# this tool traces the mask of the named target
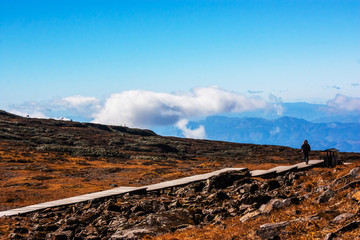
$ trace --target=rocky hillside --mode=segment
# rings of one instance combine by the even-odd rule
[[[250,169],[265,169],[281,164],[293,164],[302,160],[300,150],[281,146],[242,144],[214,141],[187,139],[160,136],[148,130],[134,129],[124,127],[46,119],[34,119],[20,117],[0,110],[0,211],[22,206],[109,189],[118,186],[141,186],[229,167],[246,167]],[[356,214],[356,205],[351,194],[355,194],[352,185],[344,190],[338,191],[338,187],[351,182],[347,180],[334,186],[330,185],[334,180],[349,173],[351,169],[358,165],[360,153],[340,153],[340,158],[344,161],[354,163],[348,166],[340,166],[335,169],[314,169],[309,172],[290,174],[272,180],[252,179],[244,176],[219,188],[215,182],[205,182],[179,189],[175,192],[156,196],[125,196],[104,201],[90,202],[59,209],[52,209],[23,216],[0,219],[0,235],[2,239],[14,238],[43,239],[48,235],[50,239],[87,239],[99,239],[100,235],[105,238],[135,234],[147,234],[151,238],[155,237],[167,239],[179,238],[218,239],[216,235],[231,239],[236,236],[262,237],[255,231],[262,224],[269,222],[281,222],[305,218],[314,215],[316,211],[323,209],[326,213],[320,213],[320,223],[315,222],[318,236],[323,236],[319,228],[326,225],[336,214],[346,212]],[[315,209],[319,195],[329,189],[335,192],[331,199],[336,207]],[[261,206],[280,201],[285,201],[284,215],[276,214],[277,208],[265,214],[261,212]],[[290,228],[295,224],[303,226],[311,223],[300,221],[287,223],[285,228]],[[320,158],[321,152],[312,152],[311,158],[316,159]],[[257,216],[248,221],[243,221],[238,219],[251,215]],[[333,226],[328,232],[337,230]],[[272,183],[276,184],[271,187],[265,187]],[[334,211],[330,215],[325,211]],[[327,216],[325,222],[323,216]]]
[[[60,207],[20,216],[1,219],[9,223],[6,237],[10,239],[108,239],[116,240],[133,239],[292,239],[359,239],[360,229],[360,193],[359,189],[360,163],[344,166],[339,166],[333,169],[319,168],[301,172],[293,172],[270,179],[259,179],[251,178],[245,173],[224,173],[205,181],[192,184],[161,195],[125,195],[120,197],[103,200],[91,201],[65,207]]]

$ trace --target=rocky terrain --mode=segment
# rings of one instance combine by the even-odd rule
[[[333,238],[352,239],[359,235],[358,190],[360,153],[338,153],[341,160],[352,163],[331,169],[317,168],[302,172],[291,173],[271,179],[250,178],[245,174],[234,173],[221,175],[208,181],[200,182],[159,195],[127,195],[41,211],[21,216],[0,218],[0,238],[5,239],[127,239],[135,238],[184,239],[292,239]],[[292,164],[302,160],[300,149],[277,146],[229,143],[225,142],[162,137],[149,130],[133,129],[124,127],[56,120],[23,118],[0,110],[0,210],[8,209],[112,188],[118,186],[141,186],[229,167],[247,167],[251,169],[264,169],[279,165]],[[320,158],[322,152],[312,152],[312,159]]]
[[[360,167],[339,166],[334,169],[321,169],[298,172],[289,172],[284,175],[269,179],[260,179],[250,178],[247,173],[227,172],[211,178],[207,181],[197,182],[165,194],[131,195],[127,194],[120,197],[86,202],[68,206],[45,210],[21,216],[7,218],[10,233],[7,237],[11,239],[146,239],[216,239],[220,236],[226,239],[322,239],[358,239],[360,231],[360,210],[359,206],[360,198]],[[221,229],[220,234],[204,236],[200,231],[210,230],[208,228]]]

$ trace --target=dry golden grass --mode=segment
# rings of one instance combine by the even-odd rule
[[[189,161],[184,161],[173,159],[172,167],[159,163],[154,163],[148,164],[148,161],[143,159],[132,159],[128,162],[110,162],[106,159],[96,159],[88,157],[76,157],[69,155],[56,152],[38,152],[21,148],[15,148],[9,144],[4,142],[0,142],[0,171],[1,175],[0,180],[0,210],[4,210],[54,200],[110,189],[116,186],[141,186],[179,178],[197,174],[201,174],[223,168],[221,163],[204,158],[200,158]],[[231,167],[245,167],[251,169],[267,169],[278,165],[273,163],[261,164],[237,164]]]

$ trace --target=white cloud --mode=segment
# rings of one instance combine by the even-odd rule
[[[204,126],[202,126],[202,125],[195,129],[191,129],[187,127],[188,123],[188,121],[189,120],[183,119],[179,121],[178,122],[176,125],[182,132],[186,138],[201,139],[206,139],[206,134]]]
[[[281,116],[282,114],[283,116],[284,109],[282,104],[282,100],[281,97],[278,97],[272,94],[270,94],[269,97],[269,99],[272,103],[272,108],[276,111],[277,115]]]
[[[109,124],[114,124],[141,127],[159,125],[169,125],[177,123],[179,120],[194,117],[205,116],[227,112],[242,112],[255,110],[269,108],[268,104],[262,99],[258,97],[247,97],[241,94],[228,91],[215,87],[200,87],[193,89],[188,93],[160,93],[138,90],[127,91],[120,93],[113,94],[108,98],[100,111],[94,115],[94,122]]]
[[[79,95],[74,95],[76,96],[71,96],[59,99],[54,99],[51,104],[50,104],[52,108],[58,109],[58,111],[60,107],[62,110],[71,112],[73,114],[77,114],[83,116],[90,117],[96,112],[100,110],[101,106],[100,102],[97,98],[93,97],[87,97]]]
[[[9,112],[23,117],[40,118],[46,119],[47,118],[49,117],[47,116],[41,112],[39,111],[34,110],[26,111],[25,109],[25,112],[14,109],[10,109],[12,110],[9,110]]]
[[[93,114],[101,109],[101,105],[99,100],[94,97],[86,97],[78,95],[62,98],[57,98],[50,101],[40,102],[26,102],[22,104],[15,105],[11,105],[9,111],[16,114],[23,116],[29,115],[31,117],[44,118],[67,119],[63,116],[70,116],[75,115],[83,117],[91,118]]]
[[[280,129],[277,125],[277,127],[271,130],[270,131],[270,135],[272,136],[276,135],[280,133]]]
[[[354,98],[350,97],[340,94],[339,94],[333,99],[328,101],[327,104],[330,108],[331,107],[336,110],[356,111],[360,111],[360,98]]]
[[[29,101],[22,104],[16,105],[11,105],[9,110],[8,111],[8,112],[21,116],[26,117],[28,116],[34,118],[48,118],[47,114],[44,113],[44,107],[40,106],[42,105],[38,103],[33,101]]]
[[[99,100],[94,97],[85,97],[80,95],[76,95],[74,96],[73,96],[62,98],[63,103],[64,103],[69,106],[78,107],[90,105],[95,105],[95,106],[99,104]]]

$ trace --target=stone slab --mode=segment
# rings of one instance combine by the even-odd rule
[[[304,163],[306,162],[300,162],[302,163],[295,164],[298,168],[300,170],[309,168],[313,167],[317,165],[320,165],[324,163],[324,160],[309,160],[308,164]]]
[[[225,169],[218,170],[213,172],[202,174],[192,176],[174,180],[163,182],[157,184],[149,185],[147,187],[147,191],[155,191],[173,187],[175,187],[188,184],[199,181],[206,180],[213,176],[219,175],[221,173],[231,171],[247,171],[247,168],[223,168]]]
[[[290,171],[295,169],[299,167],[296,165],[292,165],[288,166],[278,166],[268,170],[273,171],[275,170],[277,174],[278,174]]]
[[[276,170],[269,169],[267,170],[254,170],[250,172],[252,178],[253,177],[261,177],[266,176],[271,174],[275,174],[276,172]]]

